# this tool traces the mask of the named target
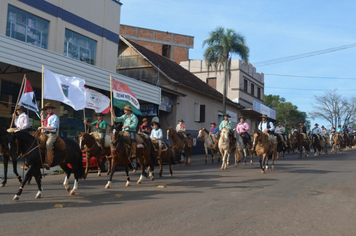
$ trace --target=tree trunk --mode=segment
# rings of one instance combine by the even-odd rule
[[[227,88],[227,66],[228,60],[226,59],[224,67],[224,80],[223,87],[224,85],[223,92],[223,114],[226,114],[226,104]]]

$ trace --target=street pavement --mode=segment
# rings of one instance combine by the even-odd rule
[[[275,172],[268,171],[264,174],[260,173],[256,156],[253,165],[240,165],[234,169],[232,161],[227,170],[220,170],[220,164],[210,162],[205,166],[203,155],[194,156],[191,166],[174,166],[172,178],[168,174],[168,166],[165,164],[162,178],[157,177],[158,170],[156,166],[155,173],[156,178],[153,182],[146,178],[140,186],[135,183],[139,177],[139,173],[130,173],[131,186],[125,188],[126,176],[122,170],[115,173],[111,189],[104,188],[109,178],[105,175],[99,177],[93,170],[86,180],[80,180],[76,196],[70,196],[64,189],[62,183],[65,175],[48,175],[43,180],[43,198],[34,199],[37,189],[36,184],[26,185],[19,201],[11,200],[19,186],[15,178],[10,179],[6,187],[0,189],[0,213],[1,235],[142,235],[276,235],[309,235],[314,236],[355,235],[356,189],[355,181],[356,175],[355,149],[341,154],[331,154],[314,157],[298,159],[297,155],[286,155],[285,160],[275,160]],[[73,176],[69,184],[73,184]]]

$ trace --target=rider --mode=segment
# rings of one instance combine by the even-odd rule
[[[151,139],[154,138],[158,141],[158,157],[160,157],[161,156],[162,144],[163,135],[162,130],[159,123],[155,121],[154,121],[150,124],[152,124],[153,128],[151,132],[150,137]]]
[[[25,130],[29,128],[29,118],[27,114],[23,112],[25,111],[24,110],[23,106],[17,106],[16,111],[16,112],[15,114],[15,112],[12,114],[16,128],[12,129],[15,130]],[[18,118],[16,118],[16,114],[17,113],[19,115]]]
[[[259,124],[258,127],[259,131],[260,129],[263,133],[264,132],[268,133],[270,141],[273,143],[275,139],[274,138],[274,132],[275,128],[272,122],[268,120],[268,116],[265,114],[264,114],[261,116],[262,120]]]
[[[297,131],[297,130],[293,124],[291,127],[291,134],[293,135],[294,132]]]
[[[142,123],[142,124],[139,128],[139,132],[144,133],[146,137],[149,137],[151,132],[151,128],[148,124],[147,118],[143,118]]]
[[[125,114],[119,117],[116,117],[115,114],[114,109],[111,109],[111,113],[112,117],[115,122],[123,122],[123,125],[122,130],[124,131],[128,131],[130,134],[131,144],[132,150],[132,154],[131,158],[136,158],[136,150],[137,146],[136,136],[136,131],[138,123],[138,119],[135,114],[132,113],[132,108],[130,105],[126,105],[123,109]]]
[[[281,122],[279,122],[277,127],[275,129],[275,133],[280,134],[283,138],[283,139],[285,146],[287,146],[286,143],[285,133],[285,129]]]
[[[315,123],[315,126],[311,131],[312,136],[313,134],[317,135],[318,139],[321,140],[322,140],[321,135],[321,129],[319,128],[317,123]]]
[[[53,145],[56,140],[58,136],[56,133],[59,128],[60,122],[56,114],[52,111],[56,108],[49,103],[48,103],[42,108],[40,113],[42,118],[44,115],[44,110],[47,114],[46,119],[41,120],[41,122],[44,122],[42,126],[37,128],[39,129],[37,130],[44,130],[44,132],[47,136],[46,147],[47,161],[43,164],[43,168],[45,168],[49,170],[53,161]]]
[[[222,120],[219,126],[219,130],[221,131],[224,127],[228,127],[231,131],[232,129],[232,123],[229,119],[231,116],[229,114],[225,114],[223,115],[224,119],[225,120]]]
[[[187,128],[183,125],[184,121],[185,120],[181,119],[177,121],[180,123],[177,124],[176,129],[176,130],[181,137],[183,137],[183,138],[188,145],[188,147],[190,147],[190,143],[188,139],[188,138],[185,133],[186,129]]]
[[[251,142],[251,138],[249,134],[248,135],[249,127],[249,126],[247,122],[245,122],[245,117],[241,116],[240,118],[239,116],[239,121],[241,121],[237,124],[236,129],[237,133],[241,134],[242,133],[246,135],[247,140],[250,147],[252,147]]]
[[[102,150],[105,150],[105,138],[108,124],[107,123],[104,119],[104,114],[100,113],[97,113],[95,116],[99,117],[98,118],[95,122],[91,123],[87,123],[86,119],[85,121],[84,119],[84,124],[88,125],[89,126],[95,126],[97,131],[100,135],[100,139],[102,148]]]
[[[215,141],[215,147],[217,147],[217,143],[216,141],[219,135],[219,129],[220,128],[216,127],[216,123],[214,121],[212,122],[211,123],[211,128],[209,134],[212,137],[213,141],[214,143]]]

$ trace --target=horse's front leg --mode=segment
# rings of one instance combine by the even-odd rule
[[[141,184],[143,179],[143,177],[144,175],[147,179],[147,174],[145,170],[145,167],[144,166],[141,158],[137,158],[137,162],[138,162],[141,168],[141,174],[138,181],[137,180],[137,184]]]
[[[221,170],[223,170],[227,168],[226,163],[226,161],[227,151],[224,151],[220,150],[220,151],[222,154],[222,163]]]
[[[41,184],[41,173],[39,168],[34,175],[35,179],[36,182],[38,187],[38,191],[35,197],[36,198],[41,198],[42,196],[42,192],[43,190]]]
[[[32,166],[31,165],[27,172],[24,179],[23,180],[20,187],[18,191],[14,197],[13,200],[19,200],[19,198],[23,191],[24,187],[29,179],[31,178],[34,172],[34,167]]]
[[[205,164],[207,164],[208,156],[208,148],[206,144],[204,143],[205,157]]]
[[[17,160],[13,160],[12,162],[13,166],[13,171],[15,175],[16,175],[19,182],[21,185],[22,180],[21,175],[18,174],[17,167]]]
[[[97,176],[101,176],[101,161],[99,153],[98,155],[96,155],[97,164],[98,172]]]
[[[108,164],[108,169],[106,174],[109,175],[111,171],[112,165],[111,167],[112,163],[112,157],[110,156],[106,156],[106,160]]]
[[[7,182],[8,168],[8,161],[9,157],[4,155],[3,158],[4,174],[4,178],[1,185],[0,186],[0,187],[4,187],[5,186]]]
[[[90,160],[91,158],[91,157],[87,152],[86,157],[86,166],[84,174],[84,178],[86,178],[88,173]]]
[[[111,163],[111,169],[109,177],[109,181],[108,182],[105,186],[106,189],[110,188],[111,186],[112,181],[114,173],[115,173],[115,171],[116,161],[117,163],[116,158],[112,153],[111,158],[112,156]],[[127,163],[124,164],[127,165]],[[125,186],[130,186],[128,185],[127,185]]]

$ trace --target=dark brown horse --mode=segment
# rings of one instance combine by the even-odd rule
[[[173,159],[176,160],[175,154],[177,153],[175,152],[179,152],[179,159],[182,155],[182,151],[184,151],[185,157],[185,165],[190,165],[191,161],[192,150],[193,144],[193,139],[190,137],[188,137],[189,146],[178,134],[172,126],[167,128],[167,139],[169,139],[171,143],[170,147],[171,146],[173,154]],[[182,164],[181,160],[179,160],[180,165]]]
[[[17,178],[21,185],[22,180],[21,176],[18,174],[17,169],[17,156],[18,158],[17,151],[17,147],[13,148],[11,153],[10,153],[7,142],[6,137],[9,133],[4,129],[0,126],[0,155],[2,158],[3,163],[4,167],[4,178],[0,186],[0,187],[4,187],[5,186],[7,182],[8,170],[8,163],[10,159],[12,160],[13,170],[13,171],[17,177]],[[17,145],[17,142],[14,144]]]
[[[131,162],[131,146],[128,133],[127,131],[119,131],[122,129],[115,125],[111,127],[110,133],[112,142],[111,143],[111,163],[110,168],[111,166],[110,176],[109,180],[105,187],[106,188],[110,188],[111,186],[113,176],[115,172],[116,164],[121,162],[125,166],[125,170],[127,178],[126,185],[124,186],[130,186],[130,179],[128,167],[128,162]],[[136,158],[141,168],[141,175],[137,183],[138,184],[142,183],[143,176],[147,177],[147,173],[144,165],[149,165],[150,177],[153,182],[154,178],[153,172],[155,167],[151,161],[150,152],[151,154],[151,144],[149,140],[143,135],[141,137],[145,144],[145,148],[137,148],[136,154]]]
[[[104,153],[102,151],[101,144],[99,144],[97,139],[95,139],[95,135],[86,133],[79,133],[79,135],[78,139],[80,148],[85,151],[86,155],[86,165],[85,172],[84,176],[86,177],[88,173],[89,165],[91,157],[95,157],[97,161],[98,167],[98,176],[101,176],[101,161],[100,157],[104,154],[108,160],[111,153],[110,148],[110,139],[109,135],[108,137],[109,140],[106,142]],[[110,171],[110,169],[108,169],[107,175],[109,175]]]
[[[308,153],[310,152],[310,147],[308,141],[306,140],[306,136],[304,137],[305,133],[304,135],[300,133],[297,131],[296,130],[293,134],[297,141],[297,147],[299,151],[299,158],[302,158],[303,148],[304,146],[305,152],[305,157],[309,157]]]
[[[159,154],[158,147],[158,140],[152,139],[151,138],[152,148],[151,146],[152,154],[157,160],[159,164],[160,168],[159,177],[162,177],[163,167],[162,162],[164,158],[166,158],[168,162],[169,166],[170,176],[174,175],[173,174],[172,170],[171,157],[171,151],[168,144],[166,142],[162,141],[162,146],[161,151]]]

